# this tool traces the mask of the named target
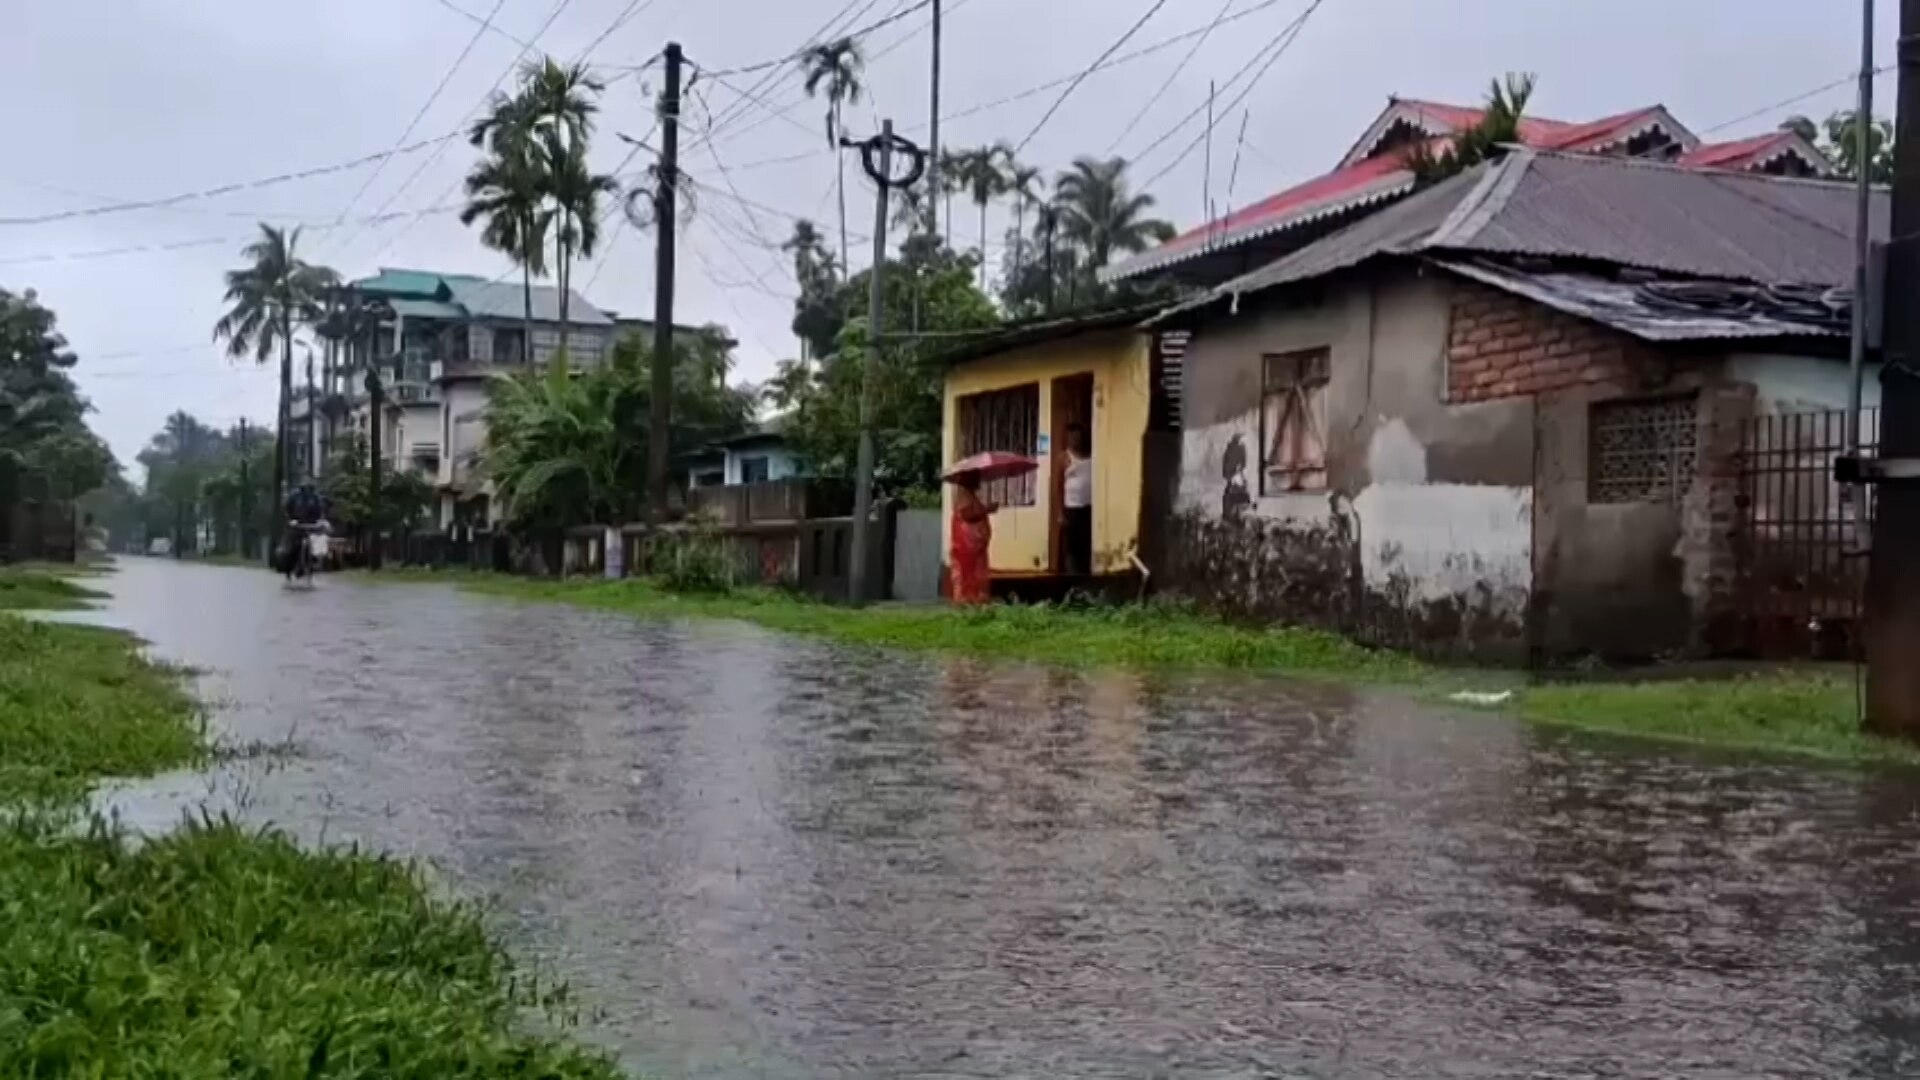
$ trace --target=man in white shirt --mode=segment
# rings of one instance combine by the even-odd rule
[[[1085,430],[1079,423],[1068,426],[1067,459],[1063,481],[1063,553],[1067,575],[1082,576],[1092,574],[1092,526],[1093,464],[1089,441]]]

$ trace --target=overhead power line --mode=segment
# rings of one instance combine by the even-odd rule
[[[0,259],[0,266],[39,264],[83,261],[142,254],[158,254],[211,246],[233,246],[247,243],[258,238],[258,233],[245,235],[208,237],[69,252],[52,252]],[[303,232],[322,232],[341,227],[350,228],[382,223],[416,216],[456,212],[462,207],[458,201],[420,209],[352,219],[343,223],[325,223],[301,226]],[[273,215],[260,215],[270,221]]]
[[[528,52],[532,51],[573,0],[558,0],[533,36],[474,105],[469,108],[459,124],[463,133],[468,123],[487,103],[504,82],[518,69]],[[436,150],[415,169],[389,197],[375,214],[383,214],[438,158],[440,151]],[[416,217],[374,255],[376,260],[418,222],[420,217]],[[433,202],[440,203],[452,196],[464,178],[457,178]],[[346,242],[351,243],[353,238],[349,237]]]
[[[506,0],[497,0],[481,25],[476,29],[458,55],[442,75],[434,89],[418,109],[396,141],[396,145],[404,144],[446,88],[454,75],[464,63],[504,5]],[[367,177],[337,217],[336,222],[343,221],[384,169],[384,159]]]
[[[762,94],[778,78],[781,67],[802,57],[817,44],[830,38],[836,26],[844,19],[850,22],[858,19],[874,6],[877,0],[868,0],[864,6],[855,11],[855,5],[860,0],[849,0],[835,14],[802,41],[800,45],[783,56],[754,66],[761,76],[752,84],[750,95]],[[747,103],[743,100],[709,125],[708,138],[712,137],[715,130],[735,121],[745,114]],[[737,70],[721,69],[717,75],[739,74]]]
[[[1227,81],[1225,86],[1231,88],[1250,72],[1256,64],[1260,65],[1237,95],[1222,108],[1203,127],[1202,131],[1168,164],[1141,185],[1146,189],[1185,160],[1210,135],[1220,116],[1228,115],[1237,108],[1258,85],[1267,73],[1292,47],[1313,15],[1320,9],[1326,0],[1313,0],[1304,11],[1272,38]],[[1146,158],[1209,107],[1204,101],[1140,153],[1133,156],[1136,161]]]
[[[1105,49],[1095,61],[1073,78],[1066,88],[1029,132],[1015,147],[1016,155],[1024,150],[1071,96],[1078,86],[1104,62],[1123,46],[1166,5],[1167,0],[1156,0],[1153,4],[1117,39]]]
[[[1827,92],[1854,83],[1860,75],[1857,70],[1840,78],[1783,100],[1701,130],[1696,134],[1711,134],[1803,102]],[[1889,65],[1876,68],[1873,73],[1876,78],[1894,71],[1898,65]]]
[[[454,132],[342,162],[253,180],[230,183],[211,188],[152,199],[123,201],[100,206],[27,217],[0,218],[0,225],[30,225],[166,207],[189,201],[212,198],[240,191],[269,187],[300,180],[343,172],[423,149],[441,145],[460,136],[461,132]]]
[[[1226,0],[1213,21],[1204,27],[1192,46],[1153,94],[1149,95],[1105,151],[1106,155],[1112,155],[1120,144],[1135,130],[1140,122],[1177,80],[1209,38],[1213,29],[1222,24],[1231,9],[1238,0]]]

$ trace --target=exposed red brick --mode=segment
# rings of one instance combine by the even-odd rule
[[[1449,401],[1467,402],[1549,392],[1582,384],[1633,383],[1636,359],[1648,352],[1641,343],[1610,329],[1568,316],[1521,298],[1468,282],[1456,282],[1449,330],[1448,377]]]

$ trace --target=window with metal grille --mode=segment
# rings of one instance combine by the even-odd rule
[[[1263,356],[1261,431],[1262,458],[1261,493],[1265,495],[1325,489],[1326,484],[1325,441],[1330,352],[1324,348]]]
[[[1650,503],[1677,502],[1688,492],[1697,469],[1698,428],[1696,394],[1595,403],[1589,408],[1588,501],[1592,503]]]
[[[1031,455],[1037,451],[1039,400],[1039,384],[1033,383],[1006,389],[963,396],[957,401],[958,455],[963,458],[989,450]],[[1034,474],[1029,474],[982,484],[981,495],[999,506],[1031,506],[1035,500]]]

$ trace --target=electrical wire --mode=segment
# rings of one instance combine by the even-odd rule
[[[785,65],[805,56],[810,49],[823,40],[827,40],[834,27],[844,19],[850,22],[857,19],[874,5],[878,0],[867,0],[866,5],[855,12],[855,5],[860,0],[849,0],[818,29],[804,39],[800,46],[782,57],[756,65],[762,76],[752,84],[752,94],[762,94],[779,77],[780,71]],[[722,127],[735,121],[745,113],[745,103],[737,103],[737,107],[715,121],[714,128]],[[718,74],[726,75],[738,73],[723,68]]]
[[[1067,87],[1014,149],[1016,156],[1024,150],[1084,81],[1105,61],[1121,48],[1165,6],[1167,0],[1155,0],[1148,9],[1117,39],[1105,49],[1095,61],[1073,78]]]
[[[482,27],[483,31],[490,32],[524,48],[532,48],[529,42],[491,23],[491,21],[471,12],[449,0],[436,0],[441,6]]]
[[[404,144],[437,100],[483,36],[507,0],[495,0],[494,6],[441,77],[434,89],[418,109],[396,141],[396,146]],[[385,163],[384,158],[366,178],[336,218],[336,224],[344,220],[381,173]]]
[[[1230,114],[1252,93],[1267,73],[1290,49],[1297,40],[1312,16],[1326,1],[1314,0],[1307,9],[1274,39],[1279,44],[1238,95],[1224,107],[1186,147],[1168,164],[1141,184],[1141,189],[1147,189],[1181,163],[1210,136],[1218,121],[1218,117]],[[1235,78],[1229,81],[1229,86],[1240,77],[1237,73]],[[1163,140],[1156,141],[1155,147]]]
[[[72,252],[55,252],[0,259],[0,266],[86,261],[131,255],[167,253],[201,247],[239,245],[257,239],[257,234],[235,236],[209,237]],[[356,218],[344,223],[301,226],[304,232],[322,232],[341,227],[351,228],[397,220],[412,216],[457,212],[462,206],[457,202],[430,207],[415,211],[404,211],[373,217]]]
[[[448,134],[337,163],[248,181],[235,182],[205,189],[152,199],[122,201],[101,206],[26,217],[0,218],[0,226],[31,225],[167,207],[190,201],[212,198],[245,190],[253,190],[345,171],[438,145],[460,137],[463,132],[455,131]]]
[[[467,112],[459,125],[462,131],[505,81],[519,68],[527,53],[532,50],[573,0],[557,0],[556,4],[528,43],[494,81],[488,91]],[[437,150],[419,165],[392,194],[379,210],[383,214],[419,177],[440,156]],[[376,261],[415,226],[421,218],[416,216],[375,253],[369,261]],[[465,178],[457,177],[433,202],[437,204],[445,201],[453,195]]]
[[[1104,154],[1111,156],[1117,148],[1137,127],[1140,122],[1176,81],[1207,41],[1213,30],[1223,23],[1230,10],[1238,0],[1227,0],[1211,23],[1206,26],[1190,48],[1173,70],[1156,90],[1149,96],[1107,148]]]

